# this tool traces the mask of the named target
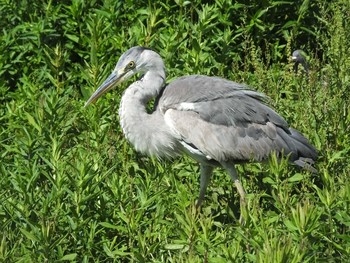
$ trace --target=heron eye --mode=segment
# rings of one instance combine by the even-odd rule
[[[135,67],[135,62],[134,61],[130,61],[127,66],[127,69],[134,69]]]

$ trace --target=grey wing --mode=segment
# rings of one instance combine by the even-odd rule
[[[253,160],[260,161],[267,158],[271,152],[273,152],[296,155],[292,159],[298,159],[297,148],[289,137],[290,132],[286,121],[264,103],[266,98],[261,94],[251,90],[246,86],[223,79],[204,76],[189,76],[173,81],[164,91],[157,107],[164,113],[166,122],[174,133],[188,150],[198,156],[202,155],[209,160],[213,159],[220,162],[229,160],[238,162]]]
[[[159,101],[158,106],[163,113],[168,109],[191,110],[198,112],[201,118],[212,123],[229,126],[237,124],[241,122],[243,124],[247,122],[265,123],[270,119],[277,125],[288,129],[288,125],[286,121],[274,111],[266,105],[267,97],[262,94],[252,90],[248,86],[217,77],[212,77],[197,75],[179,78],[166,87]]]

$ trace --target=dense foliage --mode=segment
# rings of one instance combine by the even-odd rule
[[[0,8],[0,262],[51,262],[62,261],[87,262],[350,262],[350,181],[349,177],[350,131],[349,101],[350,93],[350,2],[346,0],[324,1],[226,1],[135,1],[91,0],[53,1],[1,0]],[[84,102],[112,70],[120,54],[134,45],[148,46],[159,52],[165,61],[169,81],[177,76],[197,73],[220,76],[247,84],[270,96],[272,105],[294,127],[302,131],[319,150],[316,175],[298,169],[272,157],[267,164],[246,164],[238,167],[248,198],[249,215],[245,225],[239,225],[239,198],[225,171],[218,169],[209,187],[201,213],[196,213],[193,206],[199,190],[198,165],[187,157],[172,161],[160,161],[137,154],[122,135],[117,116],[118,105],[124,85],[109,93],[94,106],[83,108]],[[301,70],[295,74],[290,56],[293,50],[303,48],[309,54],[310,74],[307,79]]]

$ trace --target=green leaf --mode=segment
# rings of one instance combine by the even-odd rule
[[[292,231],[296,231],[299,230],[297,226],[296,226],[289,220],[285,220],[284,222],[287,228]]]
[[[303,174],[299,173],[296,174],[286,180],[288,180],[288,182],[298,182],[303,180],[304,178]]]
[[[60,259],[58,260],[61,261],[71,261],[75,260],[76,256],[77,258],[77,253],[71,253],[73,254],[68,254],[64,256]]]
[[[273,185],[277,183],[270,177],[264,177],[263,179],[263,183],[267,183]]]
[[[119,227],[107,222],[100,222],[99,224],[104,227],[112,229],[119,229]]]
[[[79,43],[79,37],[76,35],[69,34],[65,34],[66,37],[76,43]]]
[[[184,249],[186,245],[184,244],[166,244],[164,247],[165,249],[170,250],[180,250]]]
[[[38,131],[40,134],[42,130],[41,128],[36,122],[33,116],[31,115],[27,112],[25,112],[25,114],[30,125],[31,124],[37,131],[38,129]]]
[[[20,231],[29,239],[36,242],[39,242],[39,239],[34,235],[26,230],[22,228],[20,228]]]

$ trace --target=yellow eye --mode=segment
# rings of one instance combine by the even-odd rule
[[[127,69],[134,69],[135,67],[135,62],[134,61],[130,61],[127,66]]]

